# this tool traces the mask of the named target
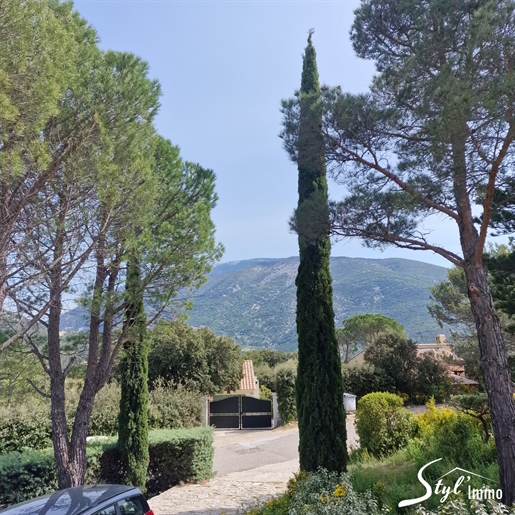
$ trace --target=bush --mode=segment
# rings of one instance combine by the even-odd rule
[[[184,385],[167,383],[162,379],[155,382],[149,396],[149,427],[153,429],[172,429],[189,428],[200,426],[203,421],[204,398],[199,392],[188,390]]]
[[[359,493],[355,492],[349,478],[346,474],[339,474],[335,472],[329,472],[320,468],[316,473],[308,473],[302,472],[296,476],[295,480],[289,483],[289,491],[290,499],[288,513],[292,514],[357,515],[381,514],[389,512],[386,506],[381,508],[371,492]]]
[[[371,365],[365,363],[361,365],[342,365],[342,372],[344,388],[344,391],[356,395],[358,400],[365,395],[377,391],[384,391],[388,390],[389,386],[387,378],[381,371],[376,371],[372,365]]]
[[[118,427],[118,418],[120,407],[120,402],[121,390],[119,385],[114,381],[105,385],[96,395],[90,420],[89,434],[94,435],[117,435]]]
[[[296,376],[296,362],[288,362],[278,366],[276,369],[276,389],[279,415],[283,423],[287,423],[291,421],[296,420],[297,416],[296,407],[295,386]]]
[[[242,514],[247,515],[371,515],[379,515],[389,513],[387,506],[381,506],[370,491],[359,493],[354,490],[347,474],[340,474],[322,469],[315,472],[299,472],[289,481],[287,493],[270,501],[246,508]]]
[[[46,449],[41,451],[29,450],[22,452],[13,451],[0,457],[0,505],[17,503],[53,491],[57,489],[57,479],[53,449]]]
[[[273,399],[273,392],[269,389],[266,387],[260,384],[260,388],[259,395],[260,400],[265,400],[272,401]]]
[[[211,427],[205,426],[191,429],[165,430],[155,430],[150,432],[149,439],[150,463],[147,478],[147,494],[156,495],[182,482],[200,482],[213,476],[212,469],[214,452],[213,443],[213,431]]]
[[[384,456],[406,445],[409,439],[413,437],[416,432],[417,427],[412,414],[407,410],[403,408],[403,400],[395,394],[380,392],[374,392],[366,395],[358,401],[356,416],[356,430],[360,439],[360,446],[375,456]]]
[[[51,430],[50,408],[43,402],[31,401],[27,404],[21,404],[16,406],[4,407],[0,408],[0,454],[3,454],[14,451],[20,451],[26,448],[41,449],[51,446],[51,442],[50,438]]]
[[[150,432],[149,437],[150,462],[147,477],[147,495],[153,496],[182,482],[198,482],[212,476],[212,465],[214,452],[212,428],[204,426],[191,429],[169,430],[155,430]],[[22,452],[12,452],[0,457],[0,505],[17,503],[58,489],[54,457],[52,448],[39,451],[29,450]],[[125,479],[119,450],[114,437],[106,441],[98,441],[88,444],[87,453],[88,466],[86,474],[86,483],[112,483],[123,484]]]
[[[432,355],[425,355],[418,359],[415,379],[413,387],[413,402],[420,404],[428,402],[432,396],[438,402],[443,402],[450,394],[452,387],[452,382],[449,378],[446,368],[443,363],[437,360]]]
[[[415,417],[418,427],[420,438],[409,446],[410,454],[420,461],[429,461],[441,457],[452,463],[457,463],[461,467],[472,469],[480,469],[496,461],[495,446],[493,439],[485,444],[484,435],[480,422],[465,414],[455,412],[448,408],[438,409],[435,405],[434,398],[427,405],[428,411]]]
[[[459,496],[454,496],[451,494],[448,501],[443,505],[439,506],[436,511],[430,511],[421,506],[415,511],[416,515],[445,515],[449,514],[456,515],[475,515],[479,514],[484,515],[492,514],[515,515],[515,507],[511,507],[511,508],[492,500],[482,500],[484,501],[475,500],[467,501]]]
[[[52,429],[49,404],[44,400],[36,397],[20,405],[0,408],[0,455],[14,451],[22,451],[28,448],[36,450],[43,449],[51,446],[51,433]],[[201,425],[203,420],[203,398],[199,393],[190,391],[181,385],[172,385],[159,380],[150,394],[149,403],[149,428],[154,429],[167,429],[189,428]],[[89,435],[117,436],[120,399],[120,386],[113,381],[100,390],[96,397],[90,420]],[[69,385],[66,392],[67,398],[67,407],[68,429],[71,430],[78,400],[79,392],[75,385]]]
[[[273,498],[269,501],[252,506],[248,506],[243,512],[244,515],[288,515],[289,495],[282,495],[282,496]]]
[[[271,391],[275,391],[275,373],[273,369],[267,364],[261,364],[253,368],[254,372],[259,381],[260,385],[265,387],[271,390]]]
[[[206,327],[196,330],[188,326],[184,321],[177,320],[172,322],[161,321],[148,333],[151,340],[151,346],[148,359],[149,363],[149,385],[159,378],[192,387],[204,394],[212,395],[225,391],[232,391],[238,389],[242,375],[242,356],[240,347],[230,338],[223,336],[218,336]]]

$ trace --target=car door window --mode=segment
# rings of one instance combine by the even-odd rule
[[[116,515],[116,510],[115,505],[112,505],[94,513],[94,515]]]
[[[119,502],[118,506],[122,515],[145,515],[146,512],[144,504],[141,497],[137,496],[134,496]]]

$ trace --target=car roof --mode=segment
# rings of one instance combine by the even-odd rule
[[[119,495],[128,492],[139,494],[139,490],[131,486],[125,485],[95,485],[93,486],[82,486],[65,489],[14,505],[0,511],[1,515],[77,515],[90,508],[94,507]]]

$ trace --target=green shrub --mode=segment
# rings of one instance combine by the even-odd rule
[[[480,421],[473,418],[463,413],[458,413],[448,408],[436,408],[433,399],[427,405],[428,411],[415,417],[417,424],[420,438],[410,444],[408,448],[412,457],[420,462],[426,462],[443,456],[448,462],[455,463],[462,467],[470,469],[483,469],[486,465],[496,462],[495,445],[492,438],[487,444],[484,440],[484,433]]]
[[[258,380],[259,380],[260,386],[264,386],[272,391],[275,391],[275,372],[268,364],[264,363],[258,365],[254,367],[254,373]]]
[[[20,451],[26,448],[41,449],[48,447],[52,444],[50,439],[51,431],[51,423],[49,406],[42,402],[32,401],[30,403],[13,406],[0,408],[0,454],[3,454],[14,451]]]
[[[6,454],[0,457],[0,505],[17,503],[52,491],[57,489],[57,479],[53,449],[46,449],[44,450],[27,450],[23,452],[14,451]]]
[[[204,426],[190,429],[164,430],[155,430],[150,432],[149,439],[150,463],[147,478],[147,494],[156,495],[182,482],[199,482],[212,477],[212,466],[214,453],[213,442],[213,431],[211,427]]]
[[[52,429],[49,404],[43,399],[36,396],[19,405],[7,407],[0,407],[0,455],[29,448],[36,450],[51,447],[51,433]],[[190,391],[182,385],[173,385],[158,379],[149,397],[149,428],[154,429],[168,429],[189,428],[202,425],[204,399],[198,392]],[[100,390],[96,397],[90,420],[89,434],[112,436],[117,435],[120,398],[120,386],[113,381]],[[69,430],[72,426],[80,392],[79,382],[67,386],[66,397],[66,407]]]
[[[354,490],[347,474],[340,474],[320,469],[314,473],[299,472],[288,482],[288,490],[286,494],[263,503],[248,507],[243,511],[243,515],[378,515],[390,513],[388,506],[381,506],[370,490],[360,494]],[[381,485],[376,485],[376,489],[379,495],[382,495]]]
[[[212,465],[214,452],[212,428],[204,426],[191,429],[169,430],[154,430],[149,432],[149,443],[150,461],[147,477],[147,495],[153,496],[182,482],[198,482],[212,476]],[[40,451],[28,450],[21,452],[13,452],[0,456],[0,505],[17,503],[58,489],[53,449],[45,449]],[[114,483],[123,484],[125,481],[120,452],[116,444],[116,438],[112,437],[106,441],[95,441],[88,444],[87,453],[88,465],[85,478],[87,483]]]
[[[295,388],[296,374],[296,363],[292,362],[288,362],[277,366],[276,371],[276,389],[279,415],[283,423],[287,423],[291,421],[296,420],[297,416],[296,407]]]
[[[96,395],[90,420],[89,434],[94,435],[107,435],[105,436],[117,435],[118,429],[118,417],[120,406],[120,400],[121,390],[119,385],[114,381],[105,385]]]
[[[388,390],[389,386],[386,376],[380,371],[376,371],[373,366],[366,363],[359,365],[348,365],[344,364],[342,367],[342,372],[344,388],[344,391],[356,395],[358,400],[365,395],[366,395],[375,391],[383,391]]]
[[[262,400],[265,400],[272,401],[273,397],[273,392],[265,386],[261,385],[260,386],[260,397],[258,397]]]
[[[288,515],[289,495],[282,495],[282,496],[273,498],[269,501],[246,507],[243,512],[244,515]]]
[[[359,400],[356,413],[356,430],[360,439],[360,446],[375,456],[382,456],[390,453],[406,445],[409,439],[414,436],[417,427],[412,414],[407,410],[403,408],[403,400],[398,396],[390,393],[376,392],[365,395]]]
[[[443,402],[450,394],[452,387],[452,382],[449,378],[445,365],[430,355],[425,355],[417,359],[417,364],[414,383],[413,385],[412,400],[414,403],[421,404],[428,402],[432,396],[438,402]]]
[[[386,506],[381,507],[370,491],[358,493],[353,489],[350,479],[346,474],[339,474],[335,472],[329,472],[320,468],[316,473],[309,473],[301,472],[289,486],[290,499],[288,509],[288,514],[325,515],[377,515],[390,512]]]
[[[171,429],[190,428],[202,425],[203,419],[204,397],[196,391],[192,391],[180,384],[175,385],[167,382],[161,379],[155,382],[149,396],[149,427],[153,429]]]

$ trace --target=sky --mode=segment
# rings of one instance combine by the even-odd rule
[[[282,147],[280,101],[293,95],[300,86],[302,56],[310,28],[316,29],[312,40],[316,48],[320,81],[331,86],[340,85],[344,91],[357,93],[366,91],[374,73],[373,63],[359,59],[354,55],[349,34],[358,1],[257,1],[91,0],[75,0],[75,8],[98,32],[101,48],[135,53],[150,64],[150,77],[159,79],[163,92],[157,126],[159,133],[180,147],[183,158],[214,170],[219,200],[213,212],[217,239],[226,247],[222,262],[259,258],[278,258],[298,255],[297,237],[289,231],[288,221],[297,203],[297,170]],[[369,258],[400,257],[428,262],[448,267],[450,263],[433,253],[390,248],[383,252],[366,248],[357,240],[333,243],[332,255]],[[435,241],[455,252],[459,249],[457,232],[451,224],[434,218],[425,227],[434,230]],[[341,197],[342,189],[330,181],[329,196],[336,200]]]

